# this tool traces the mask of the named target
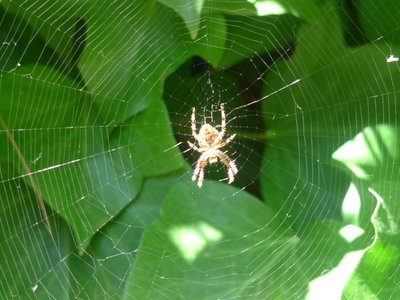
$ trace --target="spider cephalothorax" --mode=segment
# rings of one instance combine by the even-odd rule
[[[234,180],[234,176],[238,171],[236,165],[227,154],[219,149],[223,147],[233,140],[236,134],[234,134],[224,141],[223,140],[226,130],[226,121],[224,109],[224,105],[221,103],[221,131],[218,131],[216,128],[209,124],[203,124],[197,134],[195,115],[195,109],[193,106],[191,121],[192,134],[198,143],[198,147],[189,141],[187,142],[191,148],[201,153],[202,153],[198,160],[191,180],[195,181],[198,177],[198,186],[201,187],[204,179],[204,170],[208,163],[215,163],[219,160],[227,166],[228,178],[228,184],[232,183]]]

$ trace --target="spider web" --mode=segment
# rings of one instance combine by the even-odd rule
[[[396,21],[400,15],[400,5],[363,0],[355,4],[351,1],[207,1],[27,1],[8,0],[0,2],[0,196],[1,202],[0,241],[0,298],[45,299],[248,299],[398,299],[400,290],[399,197],[399,110],[397,102],[400,78],[398,65],[400,29]],[[227,138],[236,132],[236,137],[222,149],[238,166],[233,184],[228,184],[226,167],[220,162],[208,165],[205,170],[205,181],[201,190],[191,178],[199,153],[189,148],[187,141],[196,143],[191,131],[191,112],[195,106],[197,130],[206,122],[221,131],[221,103],[225,106]]]

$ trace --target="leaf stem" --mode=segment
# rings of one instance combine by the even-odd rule
[[[3,128],[7,136],[7,138],[12,145],[23,167],[24,171],[27,175],[31,184],[33,190],[37,201],[41,211],[41,213],[45,221],[47,229],[54,243],[55,243],[54,237],[52,233],[51,227],[48,216],[46,210],[43,198],[41,195],[39,188],[36,183],[31,173],[32,173],[25,159],[12,134],[9,130],[7,124],[0,114],[0,124]]]

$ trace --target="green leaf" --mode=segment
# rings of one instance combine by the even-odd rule
[[[396,176],[395,174],[391,175],[392,170],[400,167],[398,149],[400,149],[400,141],[398,140],[399,132],[392,126],[384,124],[380,124],[375,127],[367,127],[360,133],[356,135],[354,139],[349,141],[334,152],[332,157],[336,160],[342,163],[357,177],[364,180],[372,180],[374,181],[389,177]]]
[[[76,66],[81,52],[80,40],[79,37],[83,32],[79,26],[79,19],[67,13],[63,8],[63,3],[55,1],[48,1],[50,5],[43,5],[43,1],[32,1],[28,2],[3,0],[0,4],[1,5],[0,14],[4,14],[2,6],[6,11],[5,18],[2,18],[2,26],[1,31],[5,30],[7,38],[5,42],[9,44],[7,47],[14,59],[9,60],[7,55],[1,55],[4,60],[15,69],[17,62],[23,66],[27,63],[34,63],[51,64],[57,69],[62,69],[69,73]],[[16,15],[22,19],[18,23],[14,21]],[[54,48],[55,53],[49,49]],[[31,29],[25,22],[32,26]],[[8,30],[3,27],[9,27]]]
[[[227,16],[228,32],[226,48],[222,62],[220,67],[227,68],[242,60],[246,59],[255,55],[262,55],[269,52],[282,51],[282,53],[294,43],[297,29],[301,24],[299,19],[290,15],[254,17],[242,16]]]
[[[45,16],[44,25],[39,27],[41,34],[66,62],[73,60],[72,65],[79,60],[78,67],[86,89],[93,97],[94,102],[98,104],[100,117],[108,124],[120,124],[162,98],[164,79],[185,61],[193,56],[201,56],[214,66],[218,65],[223,53],[225,42],[226,27],[224,17],[214,11],[211,18],[200,18],[200,22],[196,42],[191,39],[180,18],[176,12],[154,0],[150,1],[140,0],[124,1],[121,5],[104,7],[99,0],[76,3],[54,2],[47,6],[37,2],[33,6],[26,2],[20,3],[14,11],[20,16],[27,15],[26,20],[36,28],[36,17],[30,17],[31,10],[38,5]],[[60,24],[60,28],[68,27],[67,34],[61,36],[57,34],[53,35],[48,32],[54,24]],[[69,11],[60,18],[60,11]],[[125,19],[120,17],[126,15]]]
[[[118,10],[109,13],[90,11],[92,18],[88,19],[89,24],[87,48],[79,65],[85,79],[91,92],[97,95],[94,100],[100,106],[100,112],[106,121],[120,123],[155,102],[161,100],[164,80],[170,74],[181,64],[190,57],[194,55],[201,55],[215,64],[222,52],[220,45],[224,41],[218,36],[210,39],[209,51],[204,51],[204,42],[200,42],[200,47],[192,42],[189,36],[180,25],[181,23],[177,14],[170,9],[160,4],[155,4],[145,1],[139,1],[142,5],[127,8],[139,14],[143,17],[121,22]],[[200,30],[198,39],[202,41],[207,31]],[[90,47],[102,48],[101,52],[93,52]],[[110,101],[116,102],[109,106]],[[92,21],[96,26],[90,26]],[[208,24],[205,28],[210,28]],[[115,17],[116,21],[112,22]]]
[[[133,163],[129,156],[129,152],[123,148],[117,151],[107,150],[99,146],[94,148],[94,153],[79,161],[71,161],[59,168],[53,168],[34,177],[42,189],[43,196],[57,212],[66,218],[75,232],[78,246],[81,251],[88,246],[90,239],[131,201],[136,197],[140,189],[143,176],[137,165]],[[87,141],[94,141],[102,135],[96,131],[93,135],[88,134]]]
[[[67,224],[55,214],[50,214],[50,223],[54,240],[51,238],[36,201],[34,194],[22,180],[16,177],[16,172],[11,170],[11,164],[4,162],[0,162],[0,197],[1,201],[0,216],[2,226],[0,228],[0,259],[1,263],[0,282],[0,298],[5,299],[17,298],[22,299],[43,299],[51,295],[57,295],[57,299],[68,299],[68,290],[70,281],[68,256],[74,247],[72,237]]]
[[[97,299],[110,298],[121,299],[125,288],[127,274],[131,271],[141,239],[143,231],[159,216],[162,203],[168,191],[181,176],[181,175],[164,178],[157,178],[146,180],[137,199],[129,204],[115,219],[111,221],[95,235],[89,246],[81,257],[76,255],[71,257],[70,270],[75,280],[71,284],[71,294],[77,297],[91,299]]]
[[[395,65],[386,63],[385,46],[381,45],[367,46],[351,49],[345,48],[340,28],[340,22],[335,9],[331,9],[318,23],[307,26],[299,33],[297,50],[290,59],[279,63],[264,81],[269,83],[265,87],[263,107],[265,114],[269,116],[266,120],[268,146],[265,152],[261,182],[263,194],[267,202],[284,216],[287,214],[296,216],[296,227],[300,227],[304,221],[328,217],[339,217],[341,204],[350,182],[350,177],[337,168],[331,157],[332,153],[348,140],[349,135],[354,135],[367,126],[382,123],[390,123],[396,121],[396,98],[394,94],[384,95],[381,91],[396,90],[394,82],[400,82],[400,76]]]
[[[164,203],[161,218],[146,230],[133,272],[128,282],[125,296],[143,299],[161,297],[170,298],[213,299],[224,297],[236,298],[251,295],[259,299],[272,299],[295,298],[306,294],[308,280],[321,272],[340,258],[346,248],[331,225],[325,227],[320,225],[310,226],[302,241],[276,218],[275,214],[258,200],[248,194],[222,184],[206,182],[200,190],[191,182],[187,181],[177,185],[170,190]],[[313,239],[316,233],[321,239]]]
[[[203,58],[211,65],[215,68],[218,67],[224,54],[224,50],[226,46],[227,34],[227,26],[226,21],[224,15],[217,13],[213,13],[212,15],[208,15],[202,18],[197,38],[194,43],[186,44],[190,47],[193,56],[198,56]]]
[[[364,185],[368,187],[373,196],[378,200],[379,216],[375,218],[374,223],[376,234],[383,235],[378,238],[383,239],[389,234],[389,240],[398,235],[399,233],[397,228],[400,228],[400,206],[397,200],[397,196],[400,192],[398,185],[399,173],[393,170],[400,170],[400,150],[399,131],[398,127],[385,124],[380,124],[373,127],[368,127],[354,137],[354,139],[347,142],[333,153],[332,157],[344,165],[354,176],[364,181]]]
[[[157,176],[169,173],[187,167],[185,162],[174,138],[170,125],[168,113],[163,102],[158,101],[144,111],[133,117],[120,127],[113,134],[110,141],[111,149],[122,149],[126,150],[125,154],[136,163],[142,173],[147,177]]]
[[[201,190],[189,181],[173,188],[167,195],[161,219],[152,225],[145,234],[132,277],[129,282],[126,294],[138,298],[153,298],[163,293],[165,297],[176,298],[178,292],[181,298],[202,299],[214,299],[224,295],[233,297],[254,292],[254,287],[258,281],[262,281],[261,275],[273,270],[284,259],[297,243],[296,238],[270,224],[274,219],[273,213],[253,197],[243,193],[235,197],[233,188],[218,184],[205,184]],[[236,255],[234,269],[226,263],[232,255]],[[274,290],[266,285],[265,290],[266,295]],[[267,240],[261,237],[269,236]],[[276,251],[279,247],[282,251]]]
[[[10,130],[17,129],[63,128],[80,121],[80,111],[83,106],[85,95],[80,92],[76,89],[76,84],[69,78],[56,71],[39,64],[35,65],[25,65],[12,72],[3,73],[0,79],[0,87],[2,95],[2,104],[0,107],[0,112]],[[37,151],[40,145],[36,145],[31,151],[26,151],[27,160],[34,160],[39,154]],[[13,134],[26,134],[28,138],[32,140],[31,145],[37,143],[35,135],[17,132]],[[63,141],[63,138],[58,138],[56,143]],[[66,148],[71,148],[71,145],[65,145]],[[54,95],[51,97],[47,97],[43,95]],[[61,96],[64,101],[58,101]],[[42,160],[37,160],[39,165]],[[50,160],[53,155],[49,154]],[[59,116],[55,119],[54,115]],[[75,130],[70,130],[75,133]]]
[[[147,24],[155,8],[155,0],[149,1],[123,1],[121,5],[104,7],[99,1],[88,1],[83,3],[83,7],[79,12],[83,15],[87,25],[86,40],[86,46],[79,64],[79,68],[81,72],[87,88],[94,96],[94,100],[100,108],[99,112],[106,123],[120,123],[130,116],[146,107],[153,100],[148,94],[151,89],[158,90],[153,81],[146,78],[155,69],[151,66],[152,62],[159,63],[156,58],[146,61],[147,57],[143,57],[145,44],[148,51],[151,46],[153,33],[147,32]],[[129,10],[133,11],[125,18],[121,18],[122,13]],[[135,63],[142,68],[134,69]],[[73,8],[77,10],[78,6]]]
[[[307,21],[308,22],[318,22],[322,18],[323,18],[329,8],[334,1],[328,0],[298,0],[294,1],[288,0],[277,0],[273,2],[275,2],[278,4],[289,13],[294,15]],[[262,0],[258,2],[263,2]]]
[[[361,0],[356,3],[358,20],[360,21],[361,28],[368,40],[373,42],[382,38],[389,43],[400,43],[400,33],[397,20],[400,18],[400,3],[396,1],[386,0],[377,1],[369,0]],[[391,53],[387,52],[387,55],[394,54],[399,54],[397,53]]]
[[[106,224],[108,220],[134,198],[140,186],[142,175],[129,158],[129,154],[122,149],[117,152],[104,149],[103,138],[107,135],[103,126],[95,126],[94,117],[95,113],[94,108],[89,108],[89,102],[71,80],[59,73],[39,65],[33,67],[23,66],[18,69],[18,73],[5,73],[0,80],[0,88],[3,100],[0,112],[22,154],[44,200],[55,211],[64,217],[74,230],[80,247],[84,248],[98,229]],[[0,156],[1,159],[12,162],[24,176],[29,184],[27,173],[11,142],[6,135],[1,135],[0,145],[3,150]],[[26,94],[29,90],[29,98]]]
[[[346,143],[333,154],[334,158],[342,163],[354,176],[364,180],[370,191],[376,199],[377,205],[372,220],[375,230],[375,236],[372,245],[364,250],[364,254],[359,263],[344,292],[347,297],[354,298],[355,293],[359,291],[371,294],[371,298],[382,299],[396,298],[400,296],[397,285],[400,281],[400,274],[398,267],[400,260],[400,206],[398,202],[398,195],[400,195],[399,181],[400,155],[399,131],[397,127],[384,124],[380,124],[374,127],[367,127],[352,140]]]
[[[257,13],[256,7],[254,5],[251,1],[243,0],[231,0],[227,2],[223,1],[206,0],[205,2],[203,11],[207,12],[211,11],[225,14],[236,15],[256,15]]]
[[[187,0],[156,0],[159,2],[166,6],[167,6],[175,10],[183,19],[192,39],[196,38],[198,33],[200,22],[200,18],[203,6],[205,0],[193,0],[189,2],[189,4]]]
[[[221,56],[224,42],[224,35],[212,35],[208,42],[193,43],[188,33],[182,25],[178,15],[172,9],[151,1],[142,1],[136,0],[133,5],[129,3],[116,9],[108,10],[101,5],[91,5],[87,7],[90,18],[86,20],[88,24],[87,41],[87,47],[79,64],[80,69],[90,92],[95,95],[94,100],[100,108],[100,113],[106,123],[121,123],[162,98],[164,80],[170,74],[181,64],[193,55],[200,55],[214,64],[218,63]],[[198,39],[200,41],[207,39],[208,30],[215,22],[210,22],[206,25],[201,21],[202,28],[199,32]],[[122,20],[119,14],[126,10],[132,10],[131,18]],[[224,29],[225,26],[223,22],[214,29],[210,31]],[[121,21],[109,22],[110,18]],[[102,49],[94,52],[93,48]]]
[[[27,64],[34,63],[40,61],[50,61],[53,53],[45,46],[45,41],[38,38],[32,30],[23,22],[16,24],[14,21],[15,16],[4,10],[2,6],[4,2],[0,2],[0,17],[2,20],[2,25],[0,28],[0,35],[2,39],[0,62],[0,71],[11,71]],[[29,55],[25,54],[29,51]]]
[[[398,285],[400,281],[400,273],[398,269],[400,261],[400,237],[398,224],[399,210],[398,204],[396,210],[391,210],[387,208],[384,200],[377,195],[377,206],[376,211],[372,219],[376,232],[375,238],[371,246],[365,249],[361,259],[344,290],[343,296],[349,299],[357,299],[362,295],[368,295],[367,299],[397,299],[400,295]],[[389,183],[385,188],[393,189],[394,184],[398,185],[398,182]],[[391,195],[399,195],[400,190],[397,187],[396,194]]]
[[[8,129],[12,138],[4,134],[0,136],[0,146],[2,150],[0,154],[0,159],[13,163],[20,173],[27,178],[27,173],[40,176],[43,170],[60,168],[63,164],[68,164],[83,157],[81,146],[82,132],[78,125],[82,124],[82,118],[80,114],[84,108],[84,96],[79,91],[74,89],[75,85],[70,79],[55,71],[38,64],[34,66],[22,66],[12,73],[3,73],[0,79],[0,88],[2,96],[2,104],[0,108],[0,115],[4,119],[6,128],[0,128],[4,130]],[[29,172],[24,168],[15,148],[12,140],[14,140],[22,155],[27,165]],[[43,193],[48,186],[38,186]],[[45,95],[53,95],[46,98]],[[62,103],[58,100],[62,98]]]

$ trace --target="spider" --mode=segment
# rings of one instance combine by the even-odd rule
[[[236,164],[230,158],[226,153],[219,149],[222,148],[232,141],[236,135],[236,133],[231,135],[226,141],[222,141],[226,131],[226,121],[224,108],[224,104],[220,104],[221,112],[221,130],[219,131],[214,127],[206,123],[201,126],[199,133],[197,133],[195,115],[195,108],[193,107],[191,118],[191,124],[192,134],[199,146],[199,147],[188,141],[190,147],[198,152],[202,153],[198,160],[192,177],[192,182],[199,178],[197,183],[198,187],[202,186],[204,178],[204,170],[208,163],[211,164],[220,161],[227,167],[228,179],[229,184],[234,181],[234,176],[238,171]]]

